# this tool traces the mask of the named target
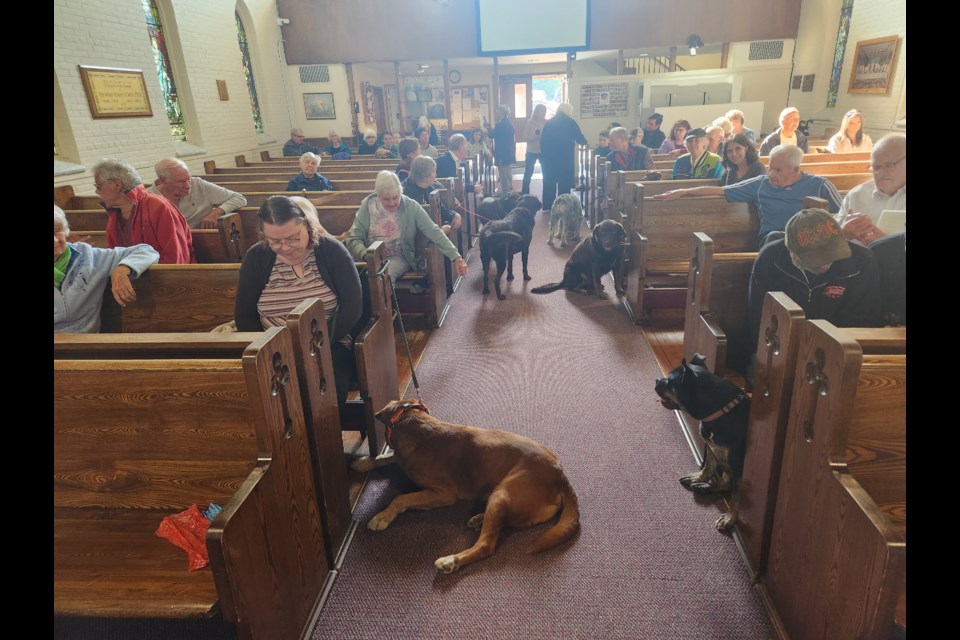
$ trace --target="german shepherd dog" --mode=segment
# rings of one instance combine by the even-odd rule
[[[434,564],[438,571],[448,573],[494,554],[503,527],[522,528],[545,522],[559,514],[558,520],[535,541],[527,551],[535,553],[554,547],[571,538],[579,529],[578,499],[555,454],[542,444],[520,435],[505,431],[446,423],[430,415],[420,402],[410,401],[391,401],[375,415],[386,427],[386,440],[393,452],[374,458],[362,457],[351,465],[356,471],[365,471],[395,462],[421,490],[400,495],[368,522],[368,529],[383,531],[402,513],[410,509],[430,509],[452,505],[461,498],[486,501],[485,511],[470,518],[466,525],[481,532],[475,545],[462,552],[438,558]]]
[[[501,291],[500,280],[506,269],[508,282],[514,280],[513,269],[513,255],[517,252],[521,252],[523,276],[524,280],[530,280],[528,269],[529,248],[536,219],[536,214],[542,206],[539,200],[535,196],[523,195],[518,202],[523,205],[526,199],[527,206],[520,206],[514,209],[503,219],[484,223],[479,232],[479,242],[481,262],[483,270],[483,295],[489,294],[489,269],[491,258],[496,262],[497,272],[494,282],[497,298],[503,301],[505,297]]]
[[[716,520],[717,531],[725,532],[736,524],[740,481],[742,477],[751,399],[736,385],[710,371],[702,355],[696,353],[689,363],[684,358],[681,365],[655,382],[655,391],[660,396],[662,405],[669,410],[682,409],[700,422],[699,431],[705,442],[703,465],[699,471],[680,478],[680,483],[686,488],[696,493],[707,493],[725,490],[728,485],[731,492],[730,509]]]
[[[530,291],[537,294],[548,293],[562,289],[581,292],[588,295],[595,294],[601,298],[606,297],[600,277],[613,270],[613,275],[616,295],[625,295],[625,285],[622,281],[621,265],[626,238],[626,232],[620,223],[610,220],[604,220],[595,226],[590,236],[583,238],[574,250],[564,268],[563,279],[559,282],[534,288]]]

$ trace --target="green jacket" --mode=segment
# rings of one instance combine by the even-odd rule
[[[400,243],[404,257],[410,265],[417,265],[415,246],[416,233],[418,229],[432,242],[437,246],[444,255],[452,261],[460,257],[457,249],[443,232],[434,222],[419,203],[402,194],[399,208],[398,219],[400,226]],[[354,220],[345,243],[348,250],[358,260],[365,260],[367,248],[370,244],[369,233],[371,218],[370,203],[378,197],[375,193],[364,198]]]

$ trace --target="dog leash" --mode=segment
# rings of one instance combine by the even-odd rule
[[[412,379],[415,389],[417,400],[422,404],[421,392],[419,382],[417,377],[410,347],[399,306],[393,279],[387,275],[386,278],[390,285],[393,307],[396,312],[399,322],[404,345],[410,367]],[[380,270],[377,275],[383,275],[390,261],[388,257],[384,262]]]

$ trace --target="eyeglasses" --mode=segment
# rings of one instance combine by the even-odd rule
[[[278,249],[287,246],[294,246],[301,241],[302,229],[294,235],[281,239],[275,239],[264,236],[264,238],[270,248]]]
[[[114,182],[114,180],[107,180],[103,182],[95,182],[94,184],[95,190],[99,190],[107,184],[107,183]]]
[[[893,169],[897,165],[904,160],[906,156],[902,156],[902,157],[895,161],[889,163],[881,164],[871,164],[870,168],[873,172],[888,171]]]

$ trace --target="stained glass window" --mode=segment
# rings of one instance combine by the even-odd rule
[[[252,115],[254,120],[256,133],[264,133],[262,118],[258,100],[250,57],[247,37],[239,13],[235,12],[236,25],[239,43],[251,106]]]
[[[148,32],[152,47],[159,81],[173,138],[177,141],[187,141],[186,130],[173,75],[159,12],[154,0],[142,0],[145,14]]]
[[[837,101],[843,64],[852,15],[854,0],[843,0],[840,13],[840,22],[838,30],[833,63],[827,98],[827,107],[835,107]]]

